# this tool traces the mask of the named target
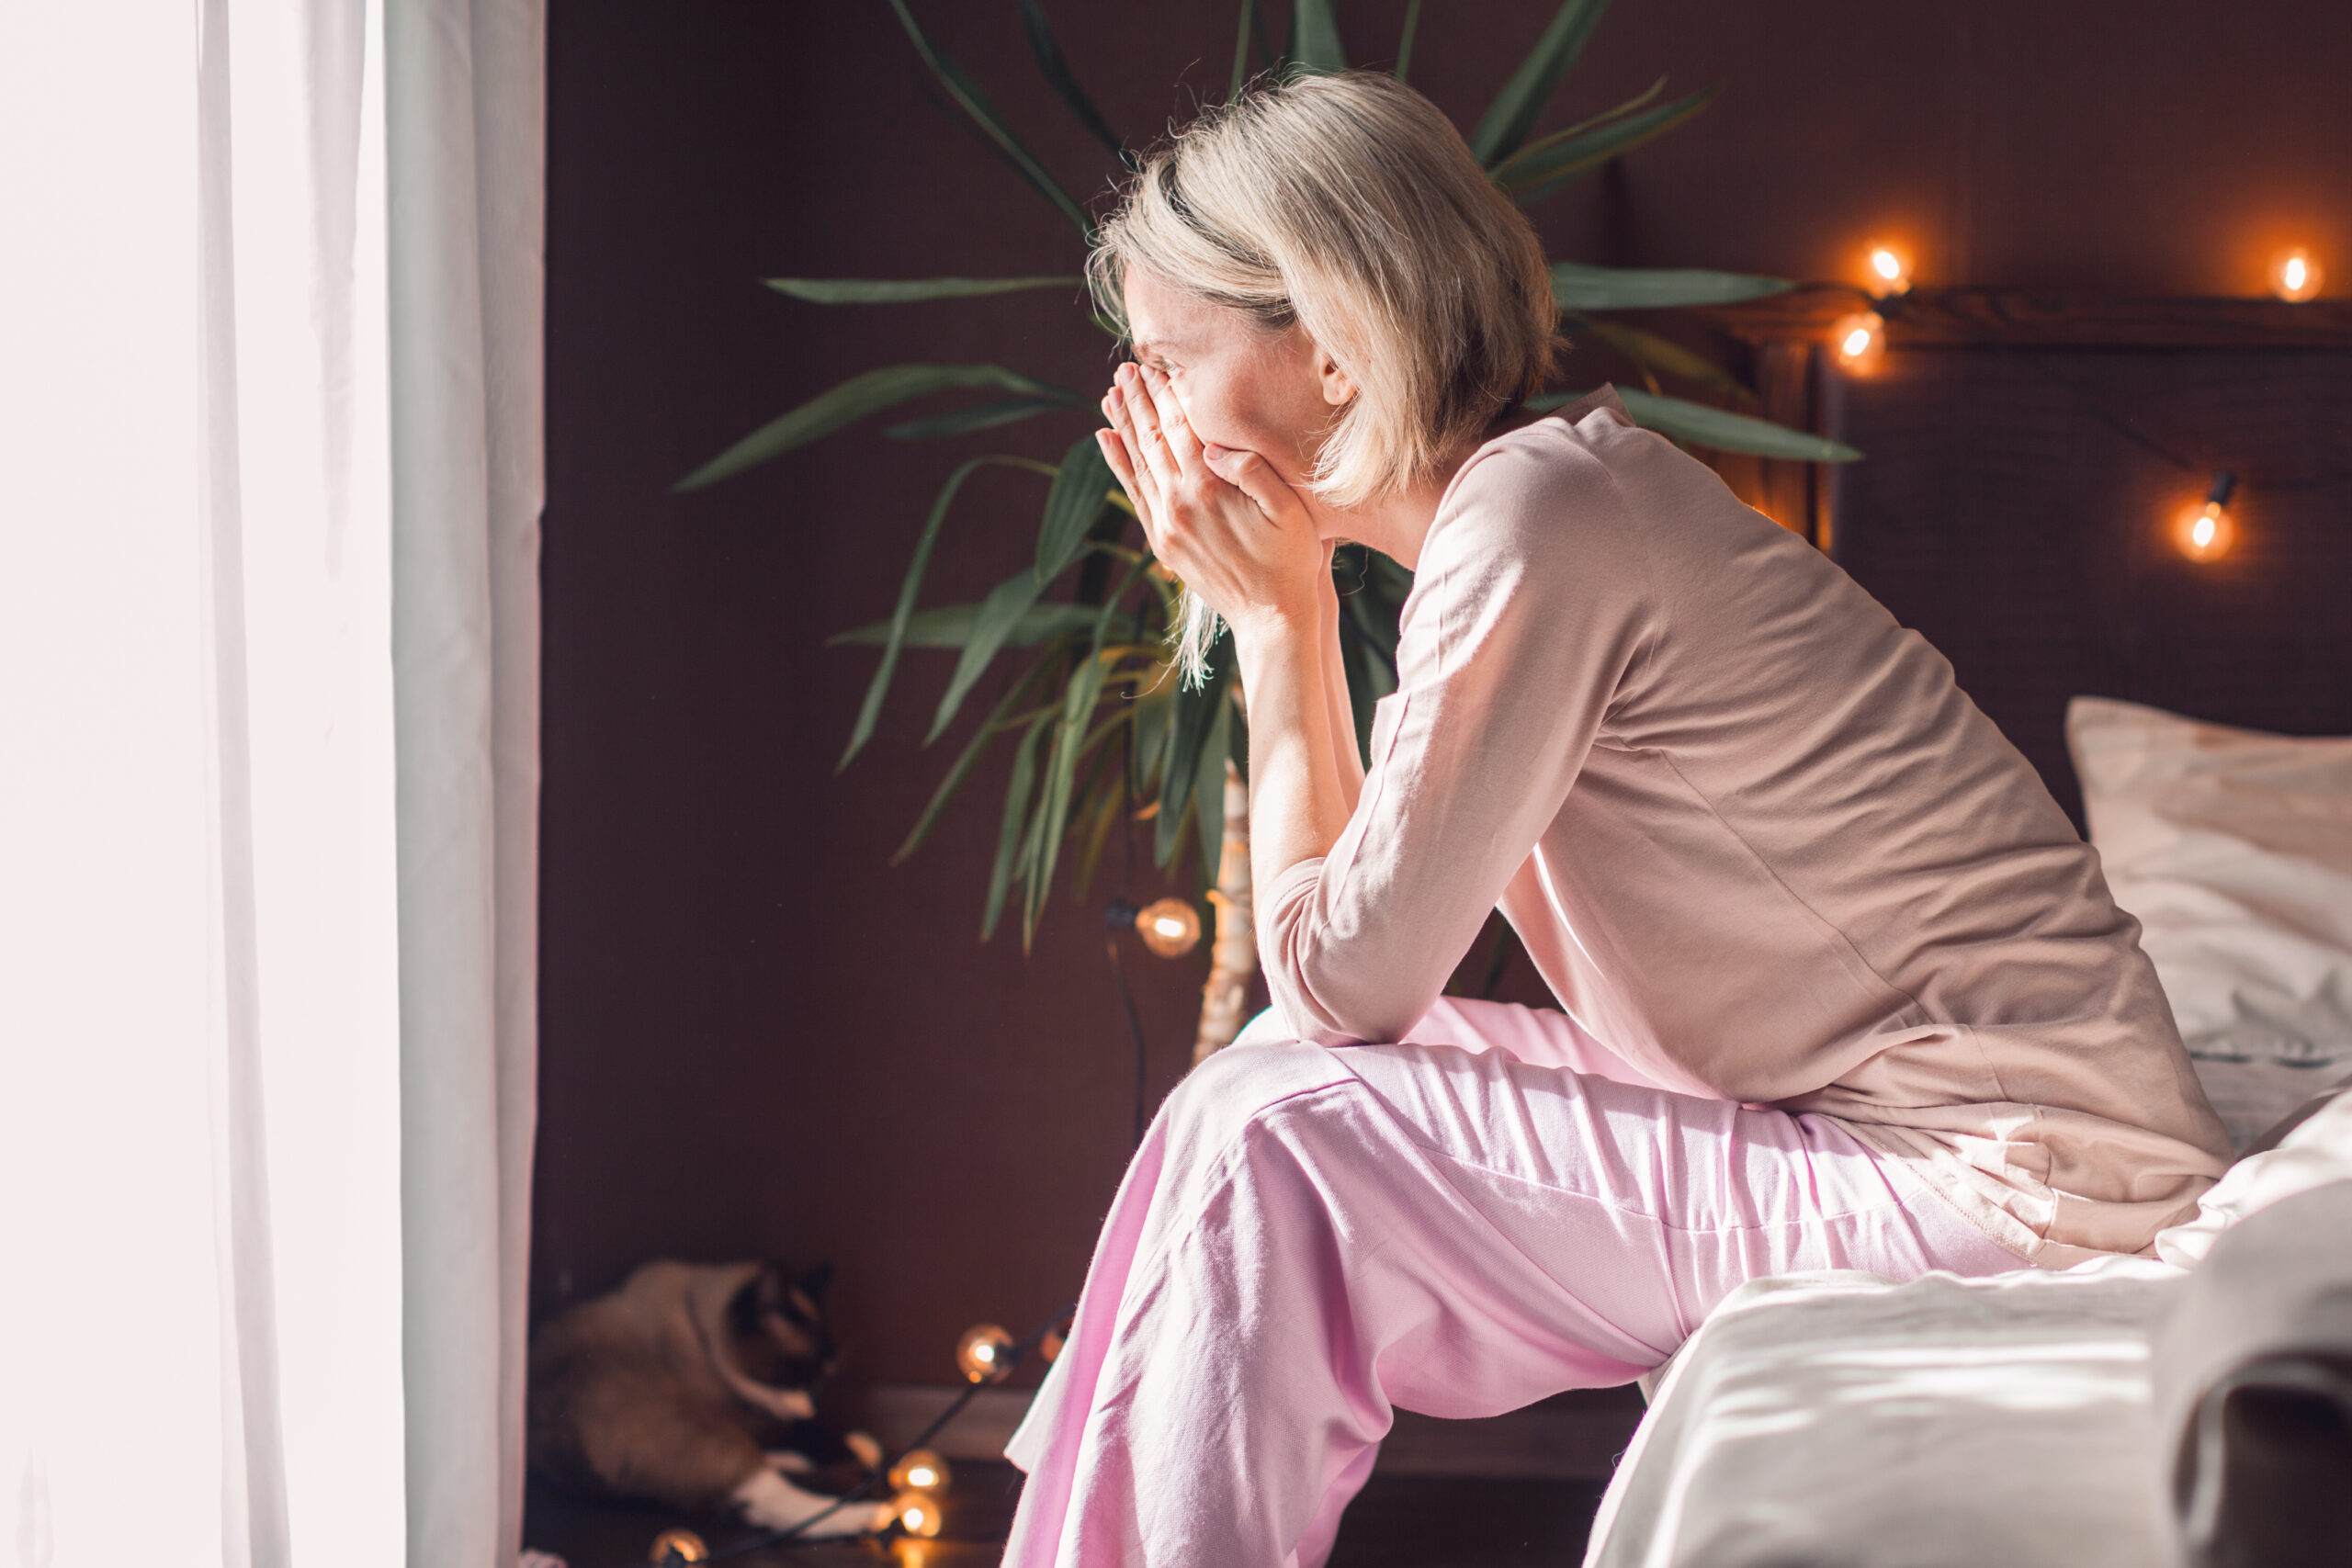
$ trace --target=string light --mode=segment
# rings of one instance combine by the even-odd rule
[[[997,1325],[984,1324],[968,1328],[958,1340],[956,1352],[957,1365],[968,1381],[976,1384],[1001,1381],[1012,1371],[1014,1340],[1008,1331]]]
[[[906,1452],[888,1472],[888,1483],[896,1491],[936,1494],[947,1490],[952,1481],[952,1472],[946,1461],[934,1451],[927,1449],[915,1449]]]
[[[2235,475],[2227,470],[2217,471],[2202,505],[2184,511],[2175,524],[2175,541],[2184,555],[2199,563],[2211,561],[2225,556],[2233,545],[2236,532],[2235,522],[2227,506],[2236,488]]]
[[[1198,911],[1186,900],[1169,896],[1139,908],[1122,900],[1113,902],[1106,910],[1106,919],[1114,929],[1134,928],[1150,952],[1164,958],[1181,957],[1197,946],[1203,931]]]
[[[927,1493],[908,1490],[898,1495],[889,1505],[891,1517],[897,1527],[910,1537],[936,1538],[944,1529],[944,1510],[938,1499]]]
[[[1885,346],[1885,321],[1877,311],[1864,310],[1848,314],[1832,323],[1829,341],[1833,355],[1841,367],[1857,374],[1867,374],[1875,369],[1883,358]]]
[[[1912,282],[1912,265],[1906,254],[1889,244],[1879,244],[1871,250],[1865,262],[1871,293],[1883,299],[1899,295],[1908,291]]]
[[[1067,1342],[1067,1338],[1071,1325],[1067,1319],[1046,1331],[1038,1348],[1043,1359],[1049,1364],[1057,1360]]]
[[[2281,254],[2273,264],[2270,276],[2272,290],[2280,299],[2296,302],[2305,301],[2316,297],[2324,281],[2324,271],[2310,252],[2301,246]]]
[[[911,1440],[900,1462],[910,1468],[931,1440],[969,1404],[986,1384],[1010,1373],[1057,1325],[1069,1322],[1076,1309],[1074,1303],[1017,1342],[994,1325],[982,1325],[967,1331],[958,1345],[958,1359],[973,1381]],[[872,1472],[849,1492],[796,1525],[763,1531],[735,1540],[715,1553],[708,1551],[699,1537],[687,1530],[665,1531],[654,1543],[650,1561],[674,1568],[680,1564],[736,1559],[804,1538],[818,1524],[868,1496],[891,1477]],[[937,1536],[944,1522],[936,1496],[907,1489],[884,1506],[877,1531],[898,1530],[891,1542],[903,1568],[922,1568],[931,1561],[927,1552],[904,1551],[925,1536]],[[966,1351],[988,1345],[989,1353],[976,1364],[1000,1369],[994,1376],[972,1376]],[[946,1485],[946,1465],[933,1454],[931,1460]],[[910,1506],[921,1509],[919,1521],[906,1517]]]

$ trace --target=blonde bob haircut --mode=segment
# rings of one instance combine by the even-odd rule
[[[1309,488],[1335,510],[1363,504],[1433,476],[1515,402],[1542,389],[1550,371],[1557,313],[1541,245],[1527,220],[1485,174],[1453,125],[1428,99],[1387,75],[1351,72],[1255,85],[1230,102],[1209,109],[1148,152],[1102,225],[1088,264],[1089,284],[1100,310],[1125,332],[1124,277],[1139,267],[1170,288],[1237,309],[1267,332],[1298,326],[1345,372],[1356,391],[1327,430]],[[1186,625],[1186,665],[1205,649],[1214,627]]]

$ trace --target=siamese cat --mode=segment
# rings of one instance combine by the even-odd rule
[[[574,1307],[538,1331],[528,1359],[527,1446],[531,1467],[555,1486],[593,1498],[652,1500],[684,1510],[734,1514],[759,1529],[793,1529],[835,1505],[835,1498],[797,1485],[787,1475],[820,1477],[846,1490],[880,1464],[880,1447],[864,1432],[837,1438],[815,1421],[813,1389],[830,1369],[834,1347],[820,1308],[831,1266],[797,1275],[774,1262],[695,1265],[666,1260],[642,1264],[616,1292]],[[810,1539],[864,1533],[884,1523],[888,1504],[864,1501],[839,1507],[808,1530]]]

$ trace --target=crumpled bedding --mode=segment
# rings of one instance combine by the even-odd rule
[[[2066,1269],[1966,1280],[1938,1272],[1904,1284],[1851,1272],[1792,1275],[1755,1281],[1730,1295],[1671,1363],[1600,1506],[1586,1560],[1588,1568],[1838,1568],[1844,1563],[1926,1568],[1976,1562],[2022,1568],[2168,1563],[2164,1520],[2155,1504],[2151,1344],[2190,1275],[2161,1261],[2115,1258]]]
[[[1729,1295],[1651,1384],[1653,1404],[1605,1495],[1586,1556],[1587,1568],[1903,1568],[1983,1562],[2011,1568],[2170,1565],[2182,1538],[2176,1509],[2245,1562],[2330,1561],[2327,1531],[2352,1539],[2352,1486],[2334,1485],[2335,1504],[2290,1510],[2306,1541],[2256,1542],[2286,1496],[2314,1497],[2308,1476],[2345,1471],[2352,1418],[2352,1092],[2323,1103],[2272,1146],[2244,1158],[2202,1200],[2198,1216],[2158,1235],[2155,1258],[2109,1258],[2067,1269],[1969,1280],[1938,1272],[1901,1284],[1860,1272],[1794,1274],[1753,1281]],[[2267,1416],[2215,1422],[2233,1383],[2247,1386]]]

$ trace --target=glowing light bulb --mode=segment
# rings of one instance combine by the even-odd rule
[[[942,1546],[929,1540],[901,1536],[891,1542],[892,1556],[898,1568],[931,1568],[944,1561]]]
[[[997,1382],[1009,1375],[1012,1365],[1012,1351],[1015,1342],[1008,1331],[999,1325],[983,1324],[967,1329],[958,1341],[956,1353],[958,1366],[969,1382],[979,1383]]]
[[[888,1472],[888,1481],[894,1489],[902,1492],[938,1493],[947,1489],[952,1481],[952,1472],[946,1461],[933,1450],[918,1449],[905,1453]]]
[[[2176,520],[2174,530],[2175,542],[2183,554],[2199,562],[2209,562],[2225,556],[2233,545],[2236,532],[2235,522],[2227,505],[2236,487],[2234,476],[2225,470],[2217,473],[2207,497],[2201,504],[2184,510]]]
[[[707,1561],[710,1553],[703,1539],[693,1530],[674,1529],[662,1532],[654,1539],[650,1549],[649,1562],[655,1564],[692,1563]]]
[[[1883,357],[1885,344],[1885,322],[1876,311],[1859,311],[1838,319],[1830,329],[1830,345],[1839,365],[1849,371],[1865,374],[1876,367]]]
[[[1203,931],[1199,912],[1186,900],[1171,897],[1158,900],[1139,909],[1123,900],[1115,900],[1106,908],[1106,920],[1114,930],[1133,926],[1148,950],[1160,957],[1182,957],[1198,944]]]
[[[909,1491],[900,1493],[892,1502],[891,1508],[896,1523],[909,1536],[929,1538],[939,1536],[944,1528],[944,1511],[937,1499],[926,1493]]]
[[[1892,246],[1883,244],[1871,248],[1866,262],[1872,291],[1883,298],[1903,293],[1911,286],[1911,264],[1907,256]]]
[[[1068,1335],[1072,1325],[1070,1319],[1066,1319],[1048,1329],[1041,1339],[1039,1348],[1043,1359],[1049,1364],[1056,1360],[1067,1343]]]
[[[1172,897],[1159,899],[1143,908],[1137,916],[1137,930],[1148,949],[1161,957],[1177,957],[1190,952],[1200,942],[1201,923],[1197,911],[1188,901]]]
[[[2281,299],[2301,302],[2316,297],[2324,281],[2324,269],[2306,249],[2297,247],[2284,253],[2274,262],[2271,271],[2271,285],[2274,293]]]

